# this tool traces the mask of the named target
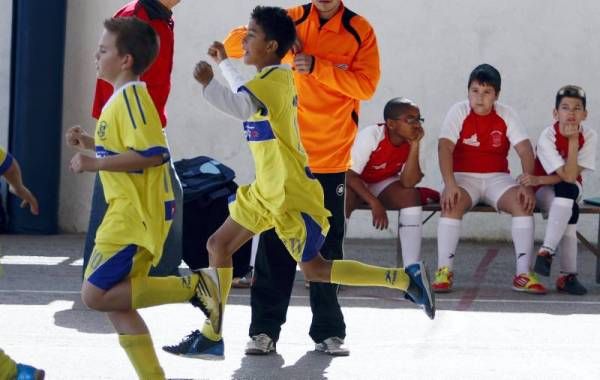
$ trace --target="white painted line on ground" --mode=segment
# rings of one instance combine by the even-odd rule
[[[9,265],[41,265],[48,266],[57,265],[69,259],[69,257],[47,256],[22,256],[9,255],[0,257],[0,264]]]
[[[555,300],[532,300],[500,299],[476,299],[473,303],[499,303],[508,304],[512,303],[523,304],[560,304],[583,305],[600,305],[600,301],[579,301],[575,300],[571,301]],[[24,289],[4,290],[0,289],[0,294],[79,294],[81,291],[69,290],[28,290]],[[355,301],[382,300],[383,298],[377,297],[345,296],[337,297],[342,300]],[[445,298],[443,299],[437,298],[435,303],[456,303],[461,300],[458,298]],[[230,294],[228,298],[243,299],[248,299],[250,294]],[[291,299],[302,300],[308,300],[310,296],[304,296],[292,295]],[[397,301],[404,301],[404,298],[398,298]],[[390,298],[385,298],[385,300],[397,300]]]
[[[70,264],[68,265],[72,266],[76,266],[81,267],[83,266],[83,260],[84,262],[83,258],[79,259],[78,259],[74,261]]]

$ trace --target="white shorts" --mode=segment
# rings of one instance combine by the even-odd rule
[[[390,177],[378,182],[367,184],[367,187],[370,192],[376,197],[377,197],[391,184],[400,180],[400,176],[399,175],[395,175],[391,177]]]
[[[460,172],[454,174],[457,185],[465,190],[469,195],[472,201],[471,208],[475,206],[479,203],[483,203],[489,205],[498,210],[497,203],[504,193],[511,188],[519,185],[508,173],[468,173]]]

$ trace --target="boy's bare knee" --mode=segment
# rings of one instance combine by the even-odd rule
[[[93,310],[100,310],[101,306],[101,299],[95,295],[88,291],[85,291],[85,289],[82,289],[81,296],[82,302],[89,308]]]

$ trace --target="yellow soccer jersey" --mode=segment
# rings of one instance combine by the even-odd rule
[[[171,158],[158,114],[144,82],[130,82],[116,91],[105,105],[98,120],[95,135],[96,157],[105,157],[133,150],[144,156],[163,155],[164,161],[161,165],[134,172],[118,172],[100,171],[100,176],[108,209],[96,235],[96,244],[128,245],[133,244],[144,247],[154,256],[153,261],[154,266],[158,263],[173,215],[175,202],[167,167],[165,163]]]
[[[255,164],[256,181],[250,185],[258,201],[275,216],[291,211],[301,211],[314,216],[328,216],[329,212],[323,207],[324,197],[321,185],[313,176],[308,167],[308,160],[300,139],[297,121],[297,96],[292,71],[286,66],[271,66],[264,69],[242,87],[239,91],[246,91],[260,104],[259,109],[244,125],[246,136]]]
[[[10,167],[13,161],[13,157],[1,147],[0,148],[0,176],[2,176]]]

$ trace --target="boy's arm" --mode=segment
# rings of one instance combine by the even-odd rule
[[[561,177],[563,181],[570,183],[575,183],[582,170],[582,168],[578,166],[579,143],[579,126],[565,126],[565,132],[568,138],[568,152],[565,164],[556,170],[556,173]]]
[[[196,66],[194,73],[196,80],[204,86],[203,93],[206,100],[212,105],[223,112],[240,120],[246,120],[256,113],[259,107],[255,101],[245,92],[232,93],[231,91],[214,79],[214,75],[211,67],[207,62],[201,61]]]
[[[343,69],[336,66],[336,63],[329,61],[323,58],[301,53],[296,54],[294,58],[294,66],[299,73],[313,76],[317,81],[330,88],[341,93],[350,98],[360,100],[368,100],[373,96],[380,78],[380,66],[379,53],[375,34],[372,28],[362,42],[360,47],[352,61],[348,65],[348,69]]]
[[[420,166],[420,143],[424,135],[423,129],[419,126],[420,130],[417,138],[409,141],[410,148],[408,157],[400,176],[400,180],[403,187],[408,188],[413,188],[419,183],[424,176]]]
[[[114,155],[103,157],[91,157],[78,152],[71,160],[70,165],[70,169],[76,173],[80,173],[85,171],[92,172],[100,171],[123,172],[128,172],[142,170],[151,167],[161,165],[165,160],[165,156],[163,152],[156,153],[152,152],[142,154],[141,153],[131,150],[126,152]]]
[[[9,185],[9,191],[21,199],[22,199],[21,207],[24,207],[29,204],[31,213],[35,215],[39,214],[38,202],[34,195],[30,191],[23,183],[22,178],[20,167],[17,161],[13,158],[12,162],[10,166],[3,174],[5,178]]]
[[[455,180],[453,168],[453,152],[455,148],[455,143],[446,138],[440,138],[438,141],[438,153],[440,170],[444,183],[444,187],[440,201],[442,210],[444,211],[452,209],[458,201],[461,195],[460,189]]]
[[[372,225],[378,229],[386,229],[388,225],[387,213],[380,200],[371,193],[364,182],[356,172],[350,169],[346,172],[347,184],[358,196],[370,206],[372,213]]]
[[[515,149],[520,158],[522,167],[523,174],[529,174],[533,176],[535,161],[532,144],[528,138],[523,140],[514,146]],[[535,196],[531,186],[525,186],[521,184],[518,189],[518,197],[519,201],[527,212],[532,212],[535,206]]]

